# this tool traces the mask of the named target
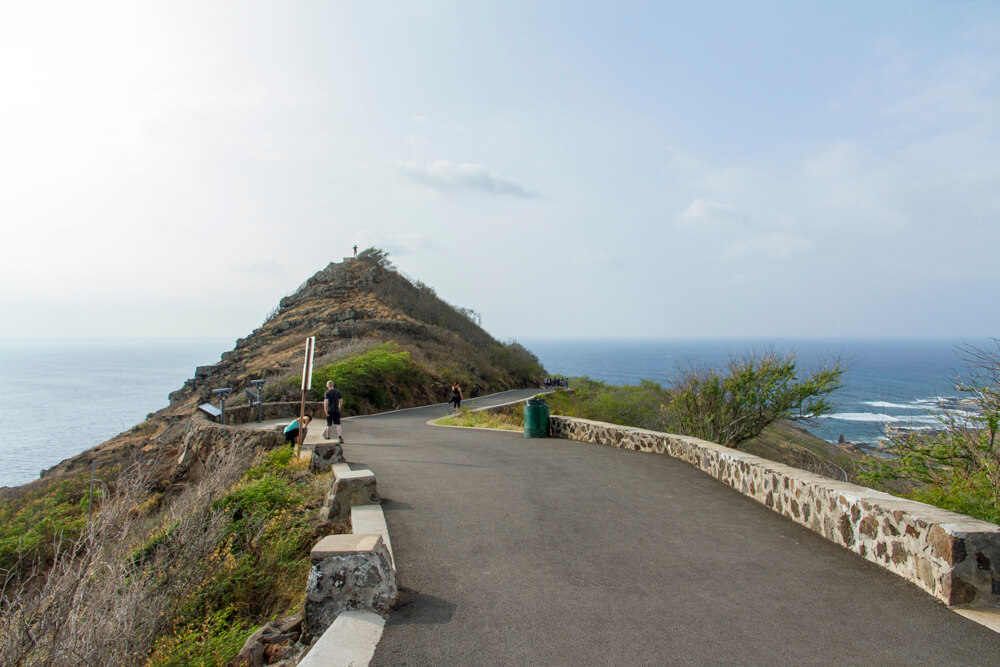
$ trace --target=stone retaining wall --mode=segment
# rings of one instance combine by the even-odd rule
[[[213,419],[198,411],[190,419],[171,477],[175,481],[184,477],[192,481],[200,479],[202,470],[218,459],[223,458],[232,450],[238,451],[241,456],[252,458],[262,452],[278,447],[284,443],[284,437],[282,433],[267,430],[218,425]]]
[[[910,581],[949,605],[980,606],[1000,606],[1000,526],[856,485],[840,482],[692,437],[669,434],[568,417],[551,416],[550,431],[552,436],[632,450],[665,454],[682,459],[782,515]]]
[[[262,419],[266,420],[286,418],[290,420],[299,417],[301,402],[295,401],[293,402],[265,402],[262,406]],[[257,406],[250,406],[246,404],[226,408],[226,420],[228,425],[254,423],[257,419]],[[310,401],[306,403],[305,414],[317,419],[325,420],[323,401]]]

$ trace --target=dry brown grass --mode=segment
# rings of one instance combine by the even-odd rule
[[[212,507],[212,501],[226,491],[248,465],[234,456],[220,463],[202,482],[190,486],[171,502],[169,509],[154,522],[140,510],[149,497],[147,475],[137,463],[122,473],[78,541],[72,542],[57,540],[51,567],[35,562],[28,577],[16,578],[9,572],[0,593],[0,665],[123,665],[143,662],[156,637],[164,630],[172,607],[206,576],[201,562],[216,549],[227,519]],[[150,530],[156,537],[149,541]]]

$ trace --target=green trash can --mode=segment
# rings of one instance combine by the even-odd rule
[[[549,433],[549,407],[544,399],[534,397],[527,400],[524,410],[524,435],[528,438],[541,438],[548,437]]]

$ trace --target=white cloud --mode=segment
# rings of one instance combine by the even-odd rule
[[[445,160],[437,160],[425,165],[411,162],[399,164],[399,168],[410,178],[416,182],[439,191],[467,191],[529,199],[539,197],[539,193],[518,182],[500,175],[484,166],[470,163],[456,163]]]
[[[678,217],[676,222],[678,226],[697,228],[705,230],[722,229],[727,229],[739,226],[744,222],[744,216],[735,208],[721,203],[695,198],[691,203]]]
[[[800,236],[787,234],[773,233],[760,235],[732,242],[723,247],[721,258],[725,262],[733,262],[752,259],[757,260],[783,260],[807,253],[815,246],[814,240]]]

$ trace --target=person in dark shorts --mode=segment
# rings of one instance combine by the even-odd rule
[[[341,413],[343,400],[340,391],[335,389],[333,381],[327,381],[327,391],[324,397],[324,409],[327,420],[327,427],[323,434],[326,439],[331,439],[332,428],[335,424],[338,438],[340,443],[344,443],[341,424]]]
[[[285,427],[284,432],[285,440],[286,444],[293,445],[297,442],[299,434],[300,426],[299,420],[297,418]],[[310,416],[304,416],[302,419],[303,441],[308,431],[308,425],[311,420]]]
[[[451,388],[452,394],[448,404],[454,405],[454,411],[459,411],[462,399],[463,398],[461,388],[457,382],[454,382]]]

